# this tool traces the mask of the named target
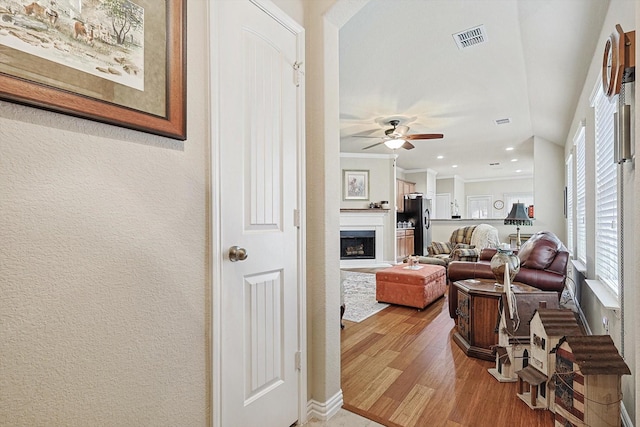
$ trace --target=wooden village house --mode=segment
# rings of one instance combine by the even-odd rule
[[[533,409],[549,409],[553,412],[554,391],[551,385],[555,368],[555,354],[551,353],[561,339],[568,335],[584,335],[573,310],[568,309],[552,308],[540,308],[534,311],[529,323],[529,363],[516,373],[519,379],[518,396]],[[529,387],[526,391],[523,382],[528,383]]]
[[[622,399],[621,376],[631,374],[630,369],[618,352],[610,336],[606,335],[598,336],[565,336],[552,351],[556,358],[555,389],[555,426],[584,426],[597,427],[614,426],[621,426],[620,403]]]
[[[513,319],[511,318],[506,299],[507,295],[503,295],[500,305],[500,315],[498,331],[498,345],[493,349],[496,357],[496,366],[488,370],[499,382],[514,382],[518,380],[516,372],[526,367],[529,363],[530,343],[530,320],[535,311],[540,307],[547,307],[551,309],[559,307],[557,296],[556,292],[537,292],[530,294],[519,294],[515,295],[516,307]]]

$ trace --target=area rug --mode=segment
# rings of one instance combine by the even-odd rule
[[[341,274],[345,278],[343,283],[344,289],[343,291],[345,307],[344,320],[355,322],[360,322],[389,306],[389,304],[383,303],[378,303],[375,297],[376,287],[375,274],[347,271],[342,270]]]

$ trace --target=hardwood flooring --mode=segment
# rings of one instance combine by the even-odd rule
[[[359,323],[346,321],[341,340],[341,375],[345,409],[389,427],[437,426],[508,427],[550,427],[554,425],[552,412],[544,410],[532,410],[516,396],[517,383],[500,383],[486,370],[495,364],[466,356],[453,341],[454,321],[449,317],[446,297],[439,299],[422,311],[394,305]]]

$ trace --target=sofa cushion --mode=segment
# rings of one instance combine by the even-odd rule
[[[559,249],[559,245],[560,243],[555,236],[542,233],[538,233],[528,240],[520,249],[518,253],[521,263],[521,267],[539,270],[544,270],[552,263]]]
[[[453,231],[450,237],[450,241],[454,244],[458,243],[462,243],[469,244],[474,231],[476,227],[475,225],[473,226],[467,226],[459,228]]]
[[[461,243],[457,243],[453,248],[452,252],[457,250],[459,249],[463,250],[464,249],[475,249],[475,245],[465,244]]]
[[[468,248],[470,249],[458,249],[454,251],[454,253],[457,257],[462,258],[467,257],[471,257],[477,260],[478,256],[478,252],[474,249],[472,248]]]
[[[452,250],[452,246],[450,242],[432,242],[428,249],[429,254],[431,255],[450,254]]]

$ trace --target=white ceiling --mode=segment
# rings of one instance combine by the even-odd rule
[[[609,1],[597,0],[371,0],[340,29],[340,103],[341,151],[352,153],[393,153],[383,145],[367,150],[361,149],[381,140],[351,135],[383,136],[388,118],[398,118],[410,127],[409,133],[444,133],[444,139],[412,141],[417,148],[410,150],[397,149],[397,165],[405,170],[434,169],[440,177],[459,176],[467,180],[533,175],[533,136],[561,145],[565,143],[578,99],[597,44]],[[462,50],[458,48],[452,35],[483,24],[489,41]],[[509,118],[510,124],[497,125],[494,120]]]

